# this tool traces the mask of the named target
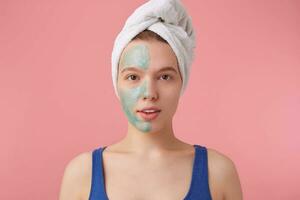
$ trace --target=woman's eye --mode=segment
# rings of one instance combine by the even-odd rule
[[[137,78],[137,76],[135,75],[129,75],[125,78],[131,80],[136,80]]]
[[[168,80],[172,78],[170,77],[172,76],[165,74],[161,76],[163,80]]]

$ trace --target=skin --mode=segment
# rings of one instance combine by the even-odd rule
[[[149,199],[154,200],[163,199],[167,200],[181,199],[187,192],[191,178],[190,173],[193,162],[194,150],[193,146],[182,141],[175,137],[173,129],[172,120],[177,108],[182,84],[175,54],[168,44],[156,41],[143,41],[137,40],[129,43],[122,53],[119,66],[117,87],[122,108],[128,120],[128,127],[126,136],[116,143],[109,145],[103,152],[103,162],[105,166],[105,181],[106,191],[110,199]],[[242,192],[237,171],[233,162],[226,156],[212,149],[208,148],[209,187],[213,200],[242,200]],[[88,200],[91,186],[92,151],[80,154],[70,161],[65,170],[61,187],[60,200]],[[158,106],[162,111],[155,120],[146,122],[135,111],[147,106]],[[169,65],[174,70],[166,71],[159,71]],[[168,73],[172,79],[165,78]],[[125,68],[126,73],[122,72]],[[176,165],[169,164],[176,163]]]

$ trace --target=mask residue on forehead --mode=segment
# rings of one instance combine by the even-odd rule
[[[137,116],[136,109],[137,109],[136,106],[138,101],[142,96],[146,92],[147,84],[145,81],[141,86],[135,87],[136,88],[127,89],[120,91],[120,94],[122,107],[129,120],[131,124],[141,131],[144,132],[148,132],[151,130],[151,126],[150,122],[143,121],[138,118]]]
[[[125,52],[124,53],[123,57],[120,64],[121,64],[122,67],[132,66],[136,66],[146,70],[147,69],[149,65],[150,57],[148,46],[139,44],[132,47]]]

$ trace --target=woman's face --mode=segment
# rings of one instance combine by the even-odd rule
[[[119,64],[117,87],[122,107],[130,123],[136,128],[144,133],[157,131],[171,125],[173,116],[176,111],[182,85],[180,73],[178,69],[176,56],[171,48],[168,44],[154,40],[149,41],[135,40],[128,44],[122,53]],[[161,111],[152,114],[140,111],[147,107],[155,107]]]

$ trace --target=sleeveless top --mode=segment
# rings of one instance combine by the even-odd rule
[[[192,176],[188,192],[187,193],[183,200],[212,200],[209,187],[208,180],[208,166],[207,151],[206,147],[201,146],[194,143],[195,152],[194,157]],[[92,154],[92,177],[91,188],[89,198],[89,200],[109,200],[105,190],[104,175],[102,159],[102,153],[106,146],[102,147],[104,148],[99,147],[99,148],[94,150]]]

